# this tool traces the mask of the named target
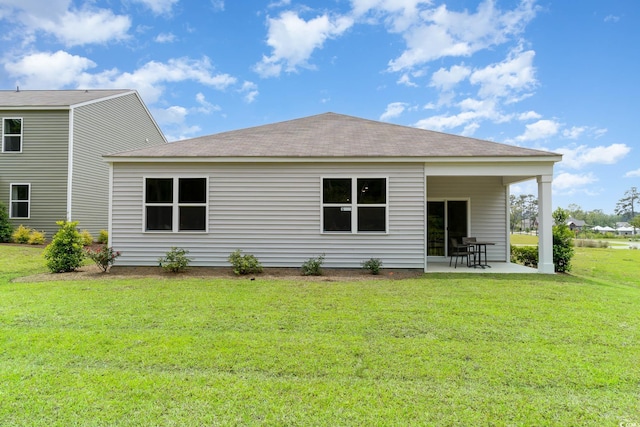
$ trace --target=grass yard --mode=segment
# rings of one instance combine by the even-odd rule
[[[538,245],[538,236],[534,235],[526,234],[511,234],[510,237],[511,244],[516,245]]]
[[[431,274],[417,280],[380,280],[341,282],[229,279],[104,279],[89,281],[13,282],[9,279],[43,271],[39,248],[0,246],[0,426],[87,426],[348,425],[491,425],[640,426],[640,251],[579,248],[574,262],[576,275]]]

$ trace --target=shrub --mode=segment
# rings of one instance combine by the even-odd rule
[[[567,212],[560,207],[553,212],[553,217],[555,222],[552,233],[553,235],[553,260],[556,272],[569,272],[571,269],[571,259],[574,255],[573,242],[573,233],[566,224],[569,216]]]
[[[166,253],[165,257],[159,259],[159,266],[165,270],[173,273],[177,273],[185,271],[190,263],[191,259],[185,256],[190,252],[182,248],[172,247],[171,250]]]
[[[121,255],[121,252],[117,251],[114,251],[112,247],[108,247],[105,243],[100,249],[96,249],[86,248],[85,251],[86,256],[92,260],[103,272],[107,272],[110,266],[114,263],[115,259]]]
[[[510,255],[511,262],[519,264],[530,267],[537,268],[538,264],[538,246],[513,246],[512,244],[511,248],[511,257]]]
[[[97,242],[103,244],[107,244],[108,242],[108,231],[106,230],[100,230],[99,233],[97,240]]]
[[[311,258],[304,262],[301,267],[303,275],[308,276],[312,275],[314,276],[318,276],[322,274],[321,266],[324,261],[324,254],[323,254],[315,258]]]
[[[20,225],[16,228],[12,234],[11,238],[12,242],[17,243],[23,244],[28,242],[30,233],[31,233],[31,229],[28,228],[22,225]]]
[[[82,240],[83,246],[88,246],[92,244],[93,244],[94,240],[93,236],[91,234],[88,230],[82,230],[80,233]]]
[[[579,239],[578,239],[576,239],[573,244],[577,247],[601,248],[608,248],[610,244],[609,243],[608,241],[604,240]]]
[[[245,254],[243,255],[241,250],[237,250],[229,255],[228,259],[229,263],[233,266],[233,270],[236,275],[243,275],[255,273],[259,273],[263,271],[263,267],[255,256],[251,254]]]
[[[372,258],[370,259],[362,262],[362,267],[365,269],[370,271],[372,275],[378,275],[382,266],[382,262],[380,259],[376,258]]]
[[[46,233],[35,230],[31,230],[27,243],[33,245],[40,245],[45,243],[45,234]]]
[[[9,220],[8,212],[5,206],[0,202],[0,243],[10,242],[13,231],[13,227]]]
[[[47,261],[46,265],[51,272],[57,273],[74,271],[81,266],[84,258],[82,239],[77,229],[77,222],[57,221],[56,223],[60,228],[53,237],[52,241],[45,249],[44,256]]]

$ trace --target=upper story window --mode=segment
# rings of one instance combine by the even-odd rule
[[[22,118],[3,118],[2,123],[2,152],[22,152]]]
[[[387,178],[322,178],[322,232],[352,233],[365,233],[369,232],[380,233],[387,233],[387,213],[388,209],[387,182]]]
[[[21,218],[26,219],[30,218],[30,184],[10,184],[10,218]]]
[[[181,231],[207,231],[207,178],[145,178],[145,231],[163,231],[170,232]]]

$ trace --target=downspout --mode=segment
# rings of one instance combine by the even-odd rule
[[[424,239],[423,250],[424,268],[424,272],[428,272],[428,264],[427,260],[428,248],[428,222],[427,201],[428,197],[427,192],[427,174],[426,176],[427,169],[425,164],[423,171],[424,182],[423,193],[423,208],[424,225]]]
[[[69,111],[69,133],[68,150],[68,154],[67,191],[67,197],[66,218],[67,222],[72,220],[72,202],[73,180],[73,167],[74,161],[73,156],[74,152],[74,148],[73,144],[74,140],[74,110],[72,106]]]

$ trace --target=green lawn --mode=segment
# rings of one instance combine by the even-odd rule
[[[511,244],[516,245],[537,245],[538,243],[538,236],[527,234],[511,234],[510,237]]]
[[[514,425],[611,426],[640,424],[640,251],[578,249],[574,275],[432,274],[418,280],[374,280],[362,282],[314,282],[255,279],[110,279],[27,283],[9,282],[10,278],[42,271],[41,249],[0,245],[0,425],[22,426],[119,425],[125,426],[304,425]]]

